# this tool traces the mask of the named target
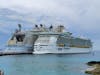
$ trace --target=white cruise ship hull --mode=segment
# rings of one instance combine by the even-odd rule
[[[63,39],[63,43],[61,44],[57,44],[58,36],[56,35],[48,35],[50,36],[46,35],[42,35],[44,36],[40,36],[36,41],[34,45],[34,46],[33,54],[61,54],[74,53],[89,53],[90,52],[92,47],[87,48],[89,47],[70,47],[69,43],[66,42],[66,45],[62,44],[65,43]]]
[[[45,49],[36,50],[32,53],[35,54],[65,54],[69,53],[67,54],[80,53],[90,53],[92,49],[93,48],[76,48],[72,47],[74,48],[62,49],[57,49],[51,48],[53,49],[47,49],[49,50]]]

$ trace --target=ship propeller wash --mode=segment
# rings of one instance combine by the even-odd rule
[[[37,54],[44,54],[51,53],[58,54],[73,53],[87,53],[91,52],[92,48],[92,43],[90,39],[83,38],[77,37],[72,36],[72,33],[69,32],[64,29],[66,28],[62,25],[55,26],[53,27],[52,25],[49,27],[48,28],[41,24],[39,25],[35,25],[35,27],[31,30],[26,31],[22,31],[22,28],[20,24],[18,25],[19,27],[20,28],[16,30],[15,33],[13,33],[12,37],[8,40],[6,50],[4,51],[13,52],[23,52]]]

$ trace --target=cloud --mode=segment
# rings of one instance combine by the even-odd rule
[[[8,0],[10,1],[6,0],[0,0],[0,6],[1,10],[3,8],[7,8],[7,9],[15,11],[17,14],[6,15],[7,18],[17,21],[19,20],[25,22],[25,21],[30,23],[32,24],[33,22],[33,24],[37,23],[52,24],[63,24],[67,27],[76,29],[76,31],[78,27],[80,31],[81,30],[90,32],[95,31],[99,31],[100,25],[100,14],[99,16],[100,12],[100,8],[99,10],[100,5],[100,1],[98,0],[73,0],[75,1],[71,0]]]
[[[0,32],[7,34],[11,33],[17,28],[17,24],[20,23],[23,25],[23,29],[28,28],[32,29],[34,26],[34,24],[38,24],[42,23],[46,25],[49,25],[54,24],[52,25],[62,24],[66,26],[66,28],[74,34],[77,35],[83,35],[88,37],[92,39],[96,42],[94,45],[100,47],[96,44],[100,43],[98,41],[100,37],[99,33],[100,31],[100,0],[0,0]],[[97,41],[94,40],[96,39]]]

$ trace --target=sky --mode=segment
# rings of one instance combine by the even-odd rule
[[[1,40],[0,44],[5,45],[5,43],[7,40],[7,35],[9,36],[16,28],[18,23],[22,24],[24,30],[25,29],[31,28],[35,25],[33,24],[39,24],[41,23],[47,25],[57,25],[61,24],[65,26],[67,30],[73,33],[73,36],[83,36],[91,39],[93,43],[93,46],[95,50],[99,50],[100,48],[99,43],[100,45],[100,28],[100,0],[0,0],[0,39],[1,37],[0,42]]]

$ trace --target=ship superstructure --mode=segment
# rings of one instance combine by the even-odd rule
[[[42,32],[38,35],[38,39],[35,41],[34,48],[34,52],[32,53],[36,54],[40,54],[49,53],[59,54],[64,53],[62,54],[67,53],[87,53],[91,51],[92,47],[92,45],[91,40],[87,39],[86,39],[75,37],[72,36],[72,33],[68,32],[63,32],[65,31],[61,29],[64,29],[62,27],[64,26],[59,26],[57,30],[55,32],[54,30],[46,32]]]
[[[16,50],[14,51],[19,51],[19,53],[22,49],[22,51],[31,52],[34,54],[38,54],[53,53],[58,53],[56,54],[61,53],[59,54],[64,53],[87,53],[91,51],[92,49],[92,43],[90,39],[81,38],[77,37],[73,37],[72,35],[73,34],[67,31],[65,31],[65,27],[62,25],[58,25],[57,27],[53,27],[52,25],[49,27],[48,28],[41,24],[39,25],[41,26],[35,25],[34,29],[27,31],[22,32],[21,29],[21,25],[19,25],[19,30],[15,30],[17,31],[13,34],[12,38],[8,41],[7,47],[8,46],[6,50],[9,51],[13,50],[12,51]]]

